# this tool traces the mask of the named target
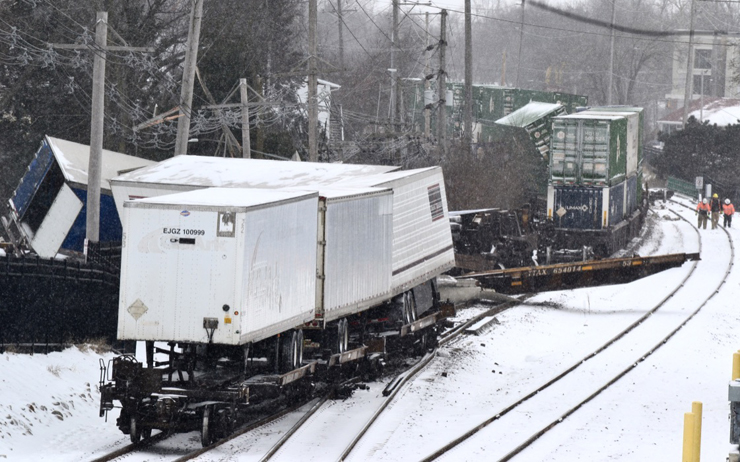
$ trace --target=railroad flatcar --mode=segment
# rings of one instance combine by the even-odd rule
[[[425,346],[441,313],[434,278],[454,265],[443,176],[439,167],[397,172],[394,167],[347,166],[320,164],[287,164],[282,162],[181,156],[114,179],[114,195],[122,199],[124,229],[118,337],[146,342],[146,365],[129,356],[117,357],[101,382],[101,415],[120,401],[119,428],[135,442],[155,429],[175,431],[199,428],[205,446],[229,431],[250,404],[280,389],[302,383],[299,379],[320,369],[330,369],[349,363],[370,365],[368,352],[385,353],[389,344]]]

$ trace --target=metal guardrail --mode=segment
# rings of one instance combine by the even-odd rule
[[[689,182],[681,179],[669,176],[667,180],[667,188],[676,192],[683,194],[687,196],[692,197],[696,196],[697,192],[694,182]]]

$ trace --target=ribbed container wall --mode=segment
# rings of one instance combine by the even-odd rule
[[[443,176],[441,168],[433,168],[392,172],[374,178],[394,178],[390,180],[373,180],[368,186],[392,188],[393,192],[393,215],[392,294],[400,293],[454,266],[454,257]]]
[[[362,310],[389,296],[391,288],[393,225],[392,219],[393,195],[389,189],[377,194],[360,194],[337,198],[327,198],[325,218],[326,236],[324,294],[324,320],[330,321]]]
[[[122,340],[153,340],[237,345],[264,339],[313,319],[315,311],[316,276],[317,194],[267,191],[246,192],[240,189],[209,189],[125,203],[125,213],[118,326],[118,338]],[[206,318],[217,324],[211,335],[205,327]]]

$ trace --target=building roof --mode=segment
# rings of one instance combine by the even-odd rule
[[[703,115],[702,112],[702,101],[699,99],[691,101],[689,105],[689,117],[693,116],[697,119],[707,122],[711,125],[725,126],[740,123],[740,99],[734,98],[710,98],[704,97]],[[658,120],[658,124],[671,125],[681,125],[683,121],[683,107],[672,112]]]

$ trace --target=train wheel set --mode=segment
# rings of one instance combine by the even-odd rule
[[[295,329],[254,345],[227,347],[221,345],[171,344],[163,349],[152,341],[146,341],[146,362],[139,362],[133,354],[120,355],[101,367],[100,387],[101,393],[100,416],[104,416],[120,404],[120,413],[115,424],[136,444],[150,438],[153,430],[168,432],[200,431],[202,446],[207,446],[229,435],[249,418],[260,405],[295,396],[309,396],[319,382],[322,390],[351,380],[379,378],[386,363],[402,360],[410,355],[419,355],[436,345],[438,322],[455,312],[451,305],[441,304],[435,289],[433,307],[417,316],[414,291],[407,291],[380,307],[374,308],[373,313],[384,317],[357,316],[341,319],[324,329]],[[339,390],[337,396],[347,396],[347,390]],[[311,345],[304,354],[305,344]]]

